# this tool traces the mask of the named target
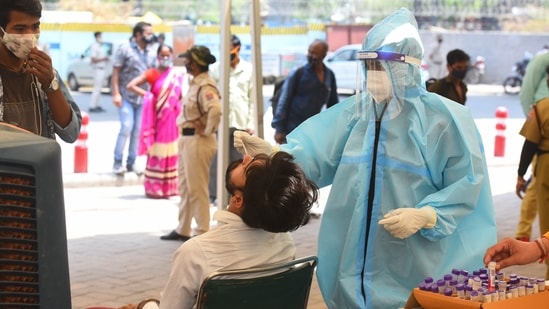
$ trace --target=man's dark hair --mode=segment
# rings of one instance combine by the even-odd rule
[[[237,46],[241,46],[241,42],[239,38],[235,35],[231,35],[231,42],[232,46],[237,47]]]
[[[99,35],[100,37],[102,33],[100,32],[94,32],[94,36],[96,39]]]
[[[447,53],[447,63],[448,65],[452,65],[458,62],[470,61],[470,56],[467,54],[462,50],[459,49],[455,49]]]
[[[145,27],[149,27],[153,26],[149,23],[145,22],[138,22],[134,27],[132,32],[132,36],[135,37],[137,33],[143,33]]]
[[[245,188],[239,188],[243,193],[244,207],[241,214],[242,219],[248,226],[261,229],[275,233],[293,231],[308,222],[310,216],[309,211],[318,198],[318,187],[306,177],[303,171],[288,152],[277,152],[270,157],[264,154],[256,155],[254,160],[262,163],[248,165],[245,172],[246,176]],[[229,179],[235,163],[240,164],[243,160],[239,160],[230,165],[226,174],[226,187],[229,192],[234,192],[235,188],[232,188]]]
[[[35,17],[41,18],[42,8],[41,2],[38,0],[0,0],[0,27],[5,28],[10,21],[9,16],[11,11],[17,11]]]

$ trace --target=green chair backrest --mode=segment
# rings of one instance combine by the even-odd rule
[[[219,271],[211,274],[202,282],[197,301],[197,309],[237,308],[242,309],[252,308],[257,309],[281,309],[303,309],[307,307],[309,294],[314,272],[317,262],[317,256],[311,256],[272,266],[249,269],[245,270]]]

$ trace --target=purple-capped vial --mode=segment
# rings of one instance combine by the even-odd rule
[[[504,273],[505,272],[500,271],[496,273],[496,280],[505,280]],[[510,275],[509,279],[512,280],[513,278],[513,277],[511,277]],[[515,279],[516,278],[516,274],[515,276],[514,274],[515,278],[514,276]]]
[[[459,281],[460,270],[455,268],[453,269],[451,270],[453,271],[451,271],[453,279],[457,281],[458,279]]]
[[[437,280],[436,284],[438,287],[438,293],[443,294],[444,292],[444,288],[446,288],[446,281],[442,279],[438,279],[440,280]]]
[[[519,285],[517,289],[518,289],[518,295],[519,297],[527,295],[526,294],[526,287],[523,285]]]
[[[533,289],[533,285],[529,284],[528,283],[525,287],[525,292],[526,294],[524,295],[530,295],[534,293]]]
[[[462,283],[458,283],[456,286],[456,289],[457,297],[461,299],[465,299],[465,287]]]
[[[432,284],[431,287],[431,291],[435,293],[439,293],[439,286],[438,288],[437,284]]]
[[[516,286],[512,287],[511,288],[510,286],[509,291],[511,291],[513,299],[514,298],[520,297],[519,296],[518,291],[518,287]]]
[[[480,268],[479,270],[479,274],[488,274],[488,269],[486,268]]]
[[[431,277],[426,277],[424,280],[425,283],[429,283],[430,284],[434,282],[434,279]]]
[[[481,270],[474,270],[473,272],[473,276],[479,276],[481,272],[479,271]]]
[[[479,277],[482,283],[483,282],[488,282],[488,274],[482,273],[479,276]]]
[[[447,296],[452,296],[453,294],[452,289],[448,287],[444,289],[444,295]]]
[[[469,299],[472,301],[478,301],[479,295],[478,291],[474,290],[470,292],[470,296]]]
[[[454,279],[450,280],[449,285],[449,286],[452,290],[453,293],[457,292],[456,291],[456,287],[458,283],[457,280]]]
[[[425,291],[426,289],[426,283],[424,282],[420,282],[418,286],[419,290]]]
[[[491,303],[492,301],[492,292],[488,291],[485,291],[483,294],[483,301],[481,302],[486,303]]]
[[[541,278],[538,278],[537,281],[538,287],[538,291],[541,292],[545,291],[545,279]]]
[[[468,276],[469,274],[467,270],[461,270],[460,272],[460,276],[458,280],[458,282],[463,283],[468,279]]]
[[[512,287],[518,287],[519,283],[519,279],[517,278],[512,279],[510,278],[508,282],[508,286],[511,288]],[[496,281],[500,281],[499,279]]]
[[[507,282],[504,280],[499,280],[501,281],[497,281],[497,287],[498,291],[506,291],[507,289]]]
[[[452,281],[452,275],[450,274],[445,274],[443,277],[444,282],[445,280],[446,287],[449,287],[449,283],[451,279]]]
[[[473,278],[472,285],[473,290],[478,290],[481,286],[481,281],[479,277],[477,276],[476,276]]]
[[[465,289],[465,295],[466,299],[470,299],[470,295],[473,290],[472,286],[466,286]]]
[[[506,291],[496,291],[497,294],[498,292],[498,296],[499,300],[505,300],[506,298]]]

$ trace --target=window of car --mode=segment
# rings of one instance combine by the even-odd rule
[[[357,51],[353,49],[348,49],[350,50],[345,50],[341,51],[333,56],[331,59],[331,61],[353,61],[357,59]]]

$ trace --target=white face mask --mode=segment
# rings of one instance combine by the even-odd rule
[[[4,35],[2,39],[2,43],[17,57],[21,59],[26,59],[29,53],[33,48],[37,46],[38,39],[39,37],[39,33],[23,34],[17,34],[7,33],[4,29],[0,27]]]
[[[372,95],[373,98],[376,103],[381,103],[389,100],[392,96],[392,85],[386,72],[378,70],[368,70],[367,75],[367,79],[366,84],[368,92]]]

